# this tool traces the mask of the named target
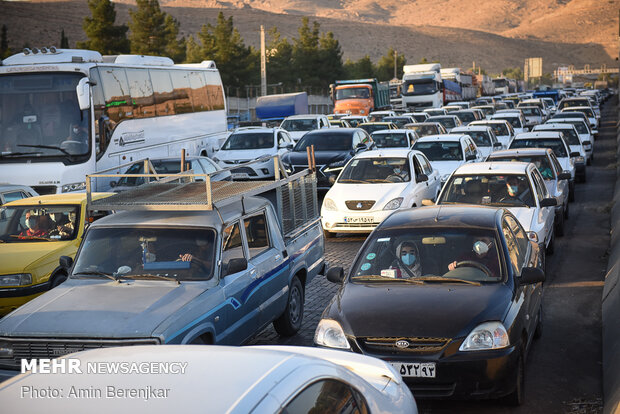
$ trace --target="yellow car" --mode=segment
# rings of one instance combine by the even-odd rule
[[[66,280],[67,270],[58,265],[60,256],[75,256],[86,226],[86,193],[69,193],[32,197],[7,203],[0,208],[0,316],[5,315],[40,294],[56,286]],[[93,193],[93,200],[106,197],[114,193]],[[108,213],[98,212],[94,216],[88,217],[88,223]]]

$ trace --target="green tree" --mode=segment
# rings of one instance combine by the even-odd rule
[[[386,54],[387,55],[382,56],[378,62],[377,65],[376,77],[381,81],[385,81],[390,80],[394,78],[394,61],[395,51],[391,46]],[[402,79],[403,71],[403,67],[406,63],[406,58],[402,55],[396,55],[397,75],[395,76],[399,79]]]
[[[293,53],[293,47],[287,39],[282,37],[277,28],[273,27],[268,33],[269,42],[266,44],[267,70],[267,75],[268,83],[275,83],[282,82],[285,87],[290,88],[294,88],[297,83],[297,77],[295,73],[291,68],[292,57]]]
[[[161,11],[158,0],[137,0],[137,10],[130,10],[130,20],[129,27],[131,31],[129,39],[132,53],[147,55],[167,56],[178,62],[185,60],[185,39],[177,39],[179,32],[179,25],[178,21],[166,13]]]
[[[300,80],[302,84],[314,86],[320,84],[319,75],[319,49],[318,45],[319,37],[319,30],[320,26],[318,22],[314,21],[311,29],[308,17],[302,17],[302,26],[298,29],[299,37],[293,39],[292,69]]]
[[[11,52],[8,45],[8,30],[6,26],[7,25],[2,25],[2,27],[0,33],[0,59],[3,59],[9,56],[10,56]]]
[[[375,77],[376,69],[369,56],[365,54],[365,56],[357,61],[353,62],[351,60],[347,60],[344,65],[346,79],[357,79],[370,78]]]
[[[193,36],[189,36],[186,42],[186,62],[191,63],[197,63],[201,61],[203,55],[202,50],[200,46],[196,41]]]
[[[70,48],[68,39],[65,35],[64,29],[62,29],[61,34],[60,44],[60,48],[66,49]]]
[[[319,73],[325,76],[319,76],[319,86],[324,87],[328,87],[334,80],[343,78],[345,73],[342,60],[342,56],[343,54],[339,43],[331,31],[322,35],[319,41]]]
[[[243,87],[247,85],[258,85],[260,74],[258,70],[259,58],[259,53],[251,47],[246,47],[240,34],[234,26],[232,16],[227,19],[221,11],[217,18],[217,26],[204,25],[198,35],[201,43],[200,52],[197,56],[201,59],[214,60],[219,70],[224,85],[232,87]]]
[[[512,68],[506,68],[502,70],[502,75],[509,79],[522,80],[524,79],[523,72],[523,70],[519,67],[516,67]]]
[[[124,25],[114,25],[116,14],[114,7],[110,0],[89,0],[88,3],[92,16],[84,18],[83,27],[84,31],[88,37],[88,41],[76,43],[78,48],[94,50],[107,55],[113,54],[128,53],[130,49],[129,41],[126,36],[128,28]]]

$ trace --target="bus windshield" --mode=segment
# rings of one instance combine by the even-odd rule
[[[91,148],[88,110],[80,110],[77,100],[76,87],[84,74],[74,73],[33,73],[31,74],[4,75],[0,77],[0,162],[23,161],[27,159],[32,162],[44,162],[66,160],[66,163],[74,163],[87,160]]]

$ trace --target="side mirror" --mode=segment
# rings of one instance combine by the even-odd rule
[[[541,201],[540,203],[541,207],[552,207],[557,205],[557,199],[552,197],[550,198],[546,198],[542,200]]]
[[[563,172],[558,175],[558,180],[570,180],[571,176],[570,172]]]
[[[81,79],[76,87],[76,91],[80,110],[85,110],[90,108],[90,84],[88,78],[84,77]]]
[[[545,281],[545,274],[543,270],[537,267],[524,267],[518,280],[519,284],[524,285],[533,284]]]
[[[417,182],[424,182],[428,181],[429,178],[428,177],[426,174],[419,174],[417,177]]]
[[[494,142],[493,145],[494,148],[501,148],[502,146],[503,145],[499,142]]]
[[[466,161],[474,161],[476,160],[476,156],[472,154],[471,154],[467,156],[466,157]]]
[[[336,181],[336,177],[334,175],[330,175],[328,178],[328,181],[330,185],[333,185]]]
[[[228,276],[228,275],[240,272],[247,269],[247,260],[244,258],[232,258],[228,263],[225,275],[223,276]]]
[[[570,155],[571,158],[580,156],[580,153],[578,152],[571,152]]]
[[[112,188],[116,187],[118,183],[115,181],[111,181],[110,183],[110,187]]]
[[[425,206],[431,206],[435,205],[435,202],[433,200],[429,199],[422,199],[422,205]]]
[[[63,269],[68,270],[72,267],[73,263],[73,258],[72,258],[68,256],[61,256],[59,259],[59,264]]]
[[[338,284],[342,284],[342,283],[344,279],[344,271],[342,267],[333,267],[328,270],[326,274],[326,278],[331,282]]]

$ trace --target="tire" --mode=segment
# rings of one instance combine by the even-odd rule
[[[50,289],[52,289],[58,286],[68,279],[66,274],[61,272],[62,273],[57,273],[53,278],[50,287]]]
[[[336,234],[328,231],[326,230],[323,231],[324,235],[324,238],[328,239],[333,238],[337,235]]]
[[[555,234],[553,234],[552,233],[551,240],[545,250],[546,255],[553,255],[554,251]]]
[[[520,350],[517,365],[515,376],[515,386],[514,390],[503,398],[503,402],[507,405],[512,406],[519,406],[523,403],[524,399],[525,370],[525,364],[523,352],[524,351]]]
[[[538,339],[542,336],[543,330],[543,310],[542,303],[541,303],[538,314],[539,319],[534,333],[534,339]]]
[[[564,211],[564,218],[567,219],[569,218],[569,205],[571,205],[567,203],[566,208]]]
[[[304,293],[302,285],[298,277],[294,276],[291,282],[288,300],[286,308],[282,315],[274,321],[273,325],[278,335],[287,337],[295,335],[299,330],[302,324],[304,307]]]
[[[541,255],[541,260],[540,267],[546,275],[546,252],[543,248]]]
[[[569,202],[571,202],[575,201],[575,188],[574,183],[570,183],[569,186]]]
[[[557,221],[557,222],[555,230],[555,234],[558,236],[563,236],[564,234],[564,214],[560,214],[555,217]]]

